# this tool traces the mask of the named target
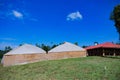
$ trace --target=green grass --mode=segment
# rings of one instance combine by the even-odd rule
[[[84,58],[79,58],[67,59],[59,60],[43,61],[29,64],[16,66],[6,67],[2,67],[2,65],[0,65],[0,80],[120,80],[120,58],[113,58],[95,57],[88,57]]]

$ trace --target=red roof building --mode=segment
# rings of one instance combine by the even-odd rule
[[[98,56],[111,55],[120,55],[120,45],[114,44],[110,42],[105,42],[107,43],[99,44],[94,46],[90,46],[84,49],[88,50],[87,51],[89,56]]]

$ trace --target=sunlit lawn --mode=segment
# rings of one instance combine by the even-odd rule
[[[2,65],[0,65],[0,80],[120,80],[120,58],[114,58],[96,57],[88,57],[84,58],[79,58],[67,59],[59,60],[43,61],[29,64],[16,66],[6,67],[2,67]]]

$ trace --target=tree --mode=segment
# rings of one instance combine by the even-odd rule
[[[2,50],[0,50],[0,58],[1,60],[5,52]]]
[[[56,44],[52,45],[51,49],[52,49],[58,46],[59,45]]]
[[[19,44],[19,46],[22,46],[24,44]]]
[[[47,46],[43,44],[41,44],[41,48],[47,52],[48,54],[48,51],[52,48],[49,46]]]
[[[115,6],[110,16],[110,19],[114,21],[115,25],[116,28],[119,35],[119,44],[120,42],[120,4],[116,6]]]
[[[41,48],[41,46],[37,43],[35,44],[37,48],[38,47]]]
[[[5,51],[6,54],[8,52],[13,49],[9,46],[6,46],[4,51]]]
[[[89,47],[84,45],[81,47],[84,48]]]
[[[78,46],[78,42],[73,43]]]
[[[11,50],[13,49],[9,46],[6,46],[4,50],[0,50],[0,58],[2,58],[4,54],[10,51]]]

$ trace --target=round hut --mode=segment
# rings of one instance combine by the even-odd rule
[[[46,52],[42,49],[35,46],[30,45],[28,44],[24,44],[24,45],[17,47],[19,48],[14,49],[9,52],[5,54],[4,55],[1,62],[3,65],[4,66],[16,65],[20,64],[24,64],[34,62],[41,60],[44,60],[45,59],[44,56]]]
[[[82,57],[86,57],[86,50],[81,47],[78,46],[74,44],[67,42],[64,43],[56,47],[49,51],[48,52],[48,53],[50,56],[51,54],[50,59],[54,58],[52,59],[59,59],[72,58]]]

